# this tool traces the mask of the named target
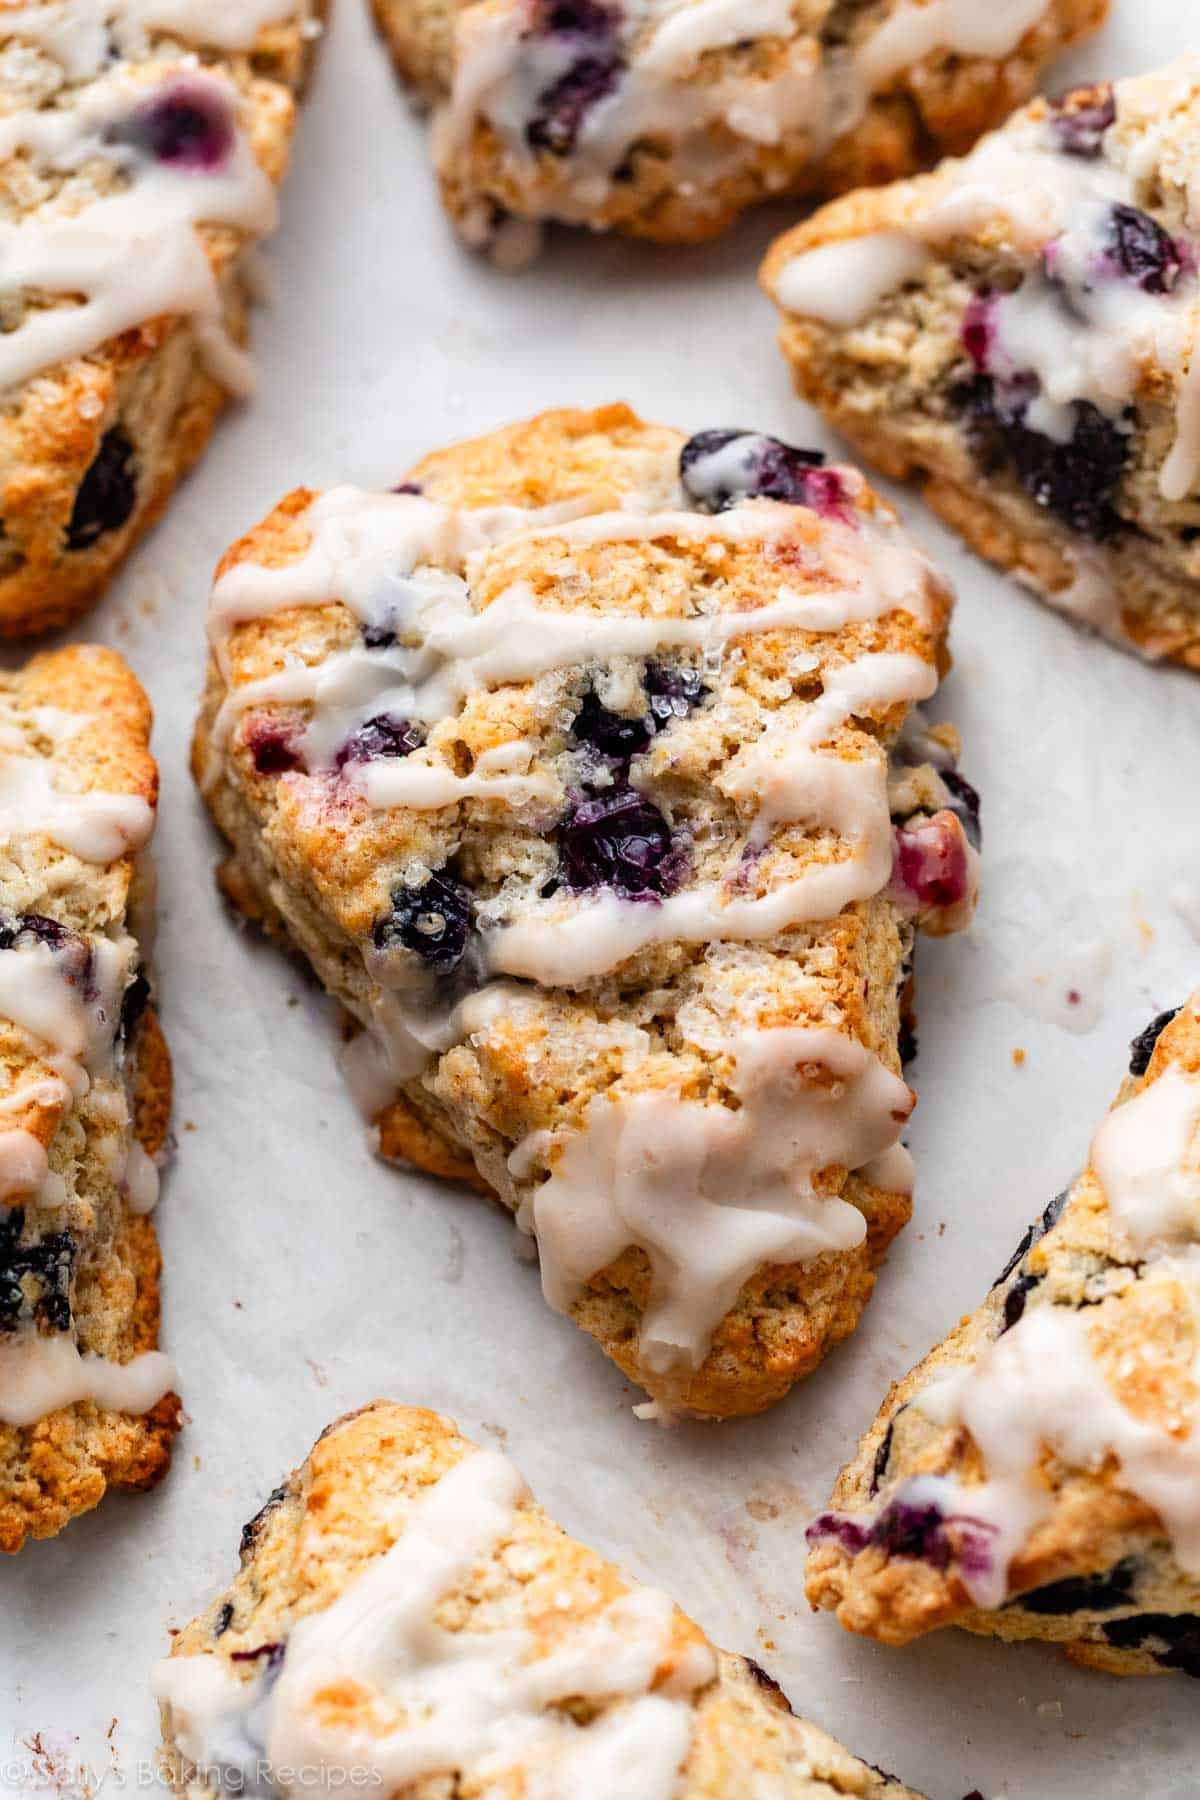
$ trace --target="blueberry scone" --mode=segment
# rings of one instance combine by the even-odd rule
[[[427,457],[395,492],[294,492],[222,561],[212,601],[210,675],[194,754],[197,777],[232,850],[224,885],[244,910],[284,932],[363,1030],[346,1053],[352,1080],[384,1154],[493,1191],[538,1241],[544,1291],[664,1406],[719,1416],[764,1408],[854,1327],[887,1244],[908,1218],[911,1177],[899,1137],[913,1103],[896,1055],[915,926],[948,932],[969,919],[975,895],[977,797],[955,768],[956,735],[909,712],[938,686],[950,595],[857,472],[751,432],[709,431],[689,439],[614,408],[557,412]]]
[[[178,1419],[171,1364],[157,1349],[159,1255],[151,1216],[170,1111],[170,1066],[135,933],[153,896],[145,849],[153,829],[158,776],[148,750],[151,709],[123,660],[106,648],[74,647],[36,658],[18,673],[0,676],[0,1329],[0,1551],[18,1551],[26,1537],[47,1537],[98,1502],[108,1486],[148,1488],[165,1472]]]
[[[950,1622],[1007,1639],[1038,1638],[1060,1643],[1077,1662],[1123,1675],[1179,1671],[1200,1677],[1200,991],[1178,1011],[1161,1015],[1133,1042],[1129,1078],[1093,1140],[1087,1170],[1028,1232],[987,1299],[893,1391],[835,1488],[831,1509],[811,1526],[807,1586],[813,1605],[831,1608],[846,1627],[897,1644]]]
[[[316,23],[317,0],[20,0],[0,5],[0,384],[7,398],[0,426],[0,636],[25,636],[65,624],[91,604],[202,449],[227,392],[245,392],[253,374],[244,351],[254,242],[272,229],[293,130],[295,101]]]
[[[888,475],[918,479],[929,502],[981,552],[1068,614],[1141,653],[1200,668],[1200,246],[1200,58],[1187,58],[1156,74],[1073,92],[1057,105],[1037,100],[967,156],[917,180],[846,196],[777,241],[764,264],[764,282],[783,313],[782,344],[800,391]]]
[[[375,0],[375,12],[401,73],[434,110],[434,157],[448,214],[468,243],[490,246],[500,260],[520,260],[536,247],[539,224],[554,221],[680,244],[704,240],[725,229],[745,206],[778,194],[825,193],[910,172],[940,152],[961,151],[1029,95],[1046,60],[1101,24],[1106,0],[809,0]]]
[[[918,1800],[908,1788],[851,1755],[819,1729],[794,1715],[776,1684],[751,1661],[718,1650],[661,1590],[646,1587],[568,1535],[542,1511],[507,1457],[472,1445],[438,1414],[380,1402],[335,1422],[242,1534],[241,1570],[222,1596],[181,1632],[153,1674],[173,1788],[197,1796],[217,1785],[234,1792],[281,1795],[312,1784],[364,1787],[388,1796],[498,1795],[564,1800],[730,1800],[768,1792],[782,1800]]]

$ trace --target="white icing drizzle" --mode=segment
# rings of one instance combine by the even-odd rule
[[[38,45],[59,62],[73,82],[94,78],[106,65],[111,37],[126,56],[143,56],[149,48],[148,33],[172,34],[185,42],[227,51],[251,49],[263,28],[309,11],[304,0],[60,0],[46,4],[5,9],[1,21],[6,39],[19,39]]]
[[[800,135],[814,159],[857,124],[872,99],[900,71],[941,48],[966,55],[1004,56],[1045,11],[1045,0],[1017,0],[1000,7],[983,0],[940,0],[897,6],[850,59],[840,50],[823,63],[820,41],[784,0],[624,0],[619,28],[589,47],[566,34],[530,32],[526,11],[518,6],[461,11],[456,24],[453,94],[435,119],[435,156],[444,175],[469,188],[472,134],[481,123],[490,129],[519,178],[536,185],[538,211],[566,221],[591,222],[608,199],[616,172],[634,145],[648,140],[672,158],[675,185],[694,199],[753,164],[760,149]],[[527,135],[549,95],[587,52],[614,65],[611,86],[583,111],[569,145],[540,158]],[[699,67],[706,53],[768,40],[780,55],[774,68]],[[491,229],[482,209],[463,223],[467,237],[485,240]],[[779,171],[772,184],[783,187],[788,177]]]
[[[31,1426],[55,1410],[90,1400],[103,1410],[139,1414],[147,1413],[171,1389],[176,1373],[170,1360],[160,1352],[146,1352],[124,1363],[81,1352],[66,1333],[43,1334],[24,1326],[15,1333],[0,1340],[0,1421],[15,1427]]]
[[[1090,1160],[1104,1188],[1112,1221],[1137,1254],[1162,1246],[1200,1243],[1200,1073],[1171,1066],[1130,1100],[1113,1109],[1095,1136]]]
[[[76,1096],[87,1091],[89,1070],[102,1066],[109,1055],[130,965],[136,951],[131,939],[94,938],[90,942],[92,961],[85,988],[68,966],[66,955],[42,943],[0,951],[0,1015],[49,1049],[51,1063]]]
[[[26,1196],[36,1193],[42,1186],[48,1174],[48,1163],[46,1151],[40,1140],[30,1132],[21,1128],[0,1129],[0,1201],[7,1202],[17,1196]]]
[[[157,1204],[160,1185],[158,1168],[139,1141],[135,1137],[130,1144],[121,1183],[121,1187],[129,1211],[136,1215],[149,1214]]]
[[[245,133],[234,125],[230,148],[220,168],[198,169],[162,161],[114,140],[109,127],[145,103],[156,90],[119,70],[79,93],[70,108],[20,111],[0,118],[0,158],[25,150],[34,168],[71,172],[99,158],[120,172],[126,183],[71,214],[47,204],[19,219],[0,221],[0,263],[5,291],[61,297],[69,303],[27,308],[16,327],[0,335],[0,390],[12,389],[48,368],[87,354],[109,339],[161,315],[190,317],[215,375],[226,385],[244,391],[250,380],[248,360],[225,332],[220,286],[196,229],[201,224],[228,226],[255,237],[273,230],[277,209],[274,186],[258,163]],[[210,72],[192,68],[186,76],[190,89],[207,89],[215,105],[234,114],[239,96],[230,82]],[[179,72],[166,70],[165,87]]]
[[[402,1513],[397,1540],[322,1611],[308,1613],[292,1627],[278,1681],[264,1696],[212,1656],[165,1659],[153,1672],[152,1690],[169,1708],[174,1739],[190,1764],[210,1772],[254,1754],[257,1739],[274,1769],[310,1769],[326,1778],[354,1769],[368,1770],[383,1793],[395,1793],[423,1780],[456,1775],[481,1791],[516,1791],[559,1800],[671,1800],[691,1744],[694,1694],[716,1677],[716,1657],[705,1643],[673,1651],[674,1607],[655,1589],[635,1588],[579,1621],[557,1626],[550,1649],[522,1624],[447,1631],[438,1621],[438,1607],[495,1557],[512,1533],[526,1486],[511,1463],[493,1451],[472,1451]],[[562,1704],[577,1697],[604,1706],[599,1718],[577,1726]],[[352,1689],[362,1701],[348,1712],[322,1704],[321,1694]],[[665,1681],[656,1677],[667,1662],[675,1665]]]
[[[905,1486],[905,1500],[934,1499],[944,1512],[980,1521],[995,1533],[990,1556],[960,1573],[976,1604],[994,1608],[1007,1598],[1009,1564],[1054,1505],[1054,1495],[1036,1473],[1042,1452],[1049,1448],[1068,1468],[1096,1470],[1111,1456],[1120,1464],[1120,1485],[1152,1507],[1164,1523],[1181,1568],[1200,1574],[1200,1397],[1158,1422],[1131,1413],[1109,1384],[1091,1345],[1092,1309],[1031,1303],[1015,1325],[987,1347],[975,1363],[930,1382],[915,1401],[936,1423],[968,1429],[983,1459],[987,1479],[975,1486],[936,1476]],[[1162,1286],[1157,1305],[1175,1315],[1184,1306],[1196,1323],[1197,1344],[1188,1370],[1195,1395],[1200,1396],[1200,1074],[1173,1065],[1110,1113],[1093,1140],[1091,1165],[1101,1183],[1116,1236],[1146,1265],[1139,1282]],[[1129,1337],[1114,1365],[1128,1378],[1144,1355],[1156,1384],[1161,1378],[1160,1352]]]
[[[794,1027],[742,1031],[721,1047],[734,1063],[729,1085],[740,1106],[684,1099],[672,1088],[597,1096],[587,1106],[583,1130],[562,1133],[556,1141],[551,1175],[523,1205],[517,1223],[537,1237],[545,1296],[555,1309],[568,1312],[589,1279],[633,1245],[643,1249],[651,1263],[654,1281],[641,1326],[640,1361],[657,1374],[700,1367],[717,1326],[752,1273],[768,1264],[805,1261],[823,1253],[853,1250],[865,1237],[864,1215],[838,1196],[819,1193],[813,1178],[834,1166],[860,1170],[893,1148],[914,1101],[910,1089],[861,1044],[831,1028]],[[517,1146],[511,1167],[527,1167],[525,1146]]]
[[[154,809],[140,796],[106,792],[69,793],[56,787],[46,762],[38,756],[13,756],[0,752],[0,841],[10,842],[24,835],[41,835],[89,863],[102,864],[143,848],[153,832]]]
[[[1071,402],[1086,400],[1119,420],[1145,368],[1160,367],[1176,375],[1176,437],[1160,474],[1160,492],[1170,503],[1186,499],[1200,479],[1200,354],[1196,354],[1198,309],[1194,275],[1182,277],[1172,293],[1147,293],[1136,282],[1099,271],[1105,218],[1113,203],[1134,204],[1139,184],[1153,174],[1165,124],[1147,128],[1145,144],[1132,147],[1110,132],[1100,157],[1069,156],[1056,147],[1050,122],[1025,118],[983,140],[967,158],[944,165],[936,178],[916,190],[921,201],[901,225],[804,251],[784,264],[774,279],[774,295],[783,310],[844,330],[863,324],[886,296],[921,273],[929,254],[959,237],[1003,221],[1015,251],[1035,263],[1052,244],[1054,278],[1068,287],[1071,308],[1035,265],[1017,290],[993,297],[995,370],[1033,371],[1042,387],[1027,411],[1030,427],[1062,441],[1072,432]],[[1141,105],[1143,91],[1174,79],[1175,87],[1162,101],[1167,110],[1197,89],[1200,61],[1187,56],[1162,75],[1115,84],[1118,118]],[[919,13],[936,14],[942,0],[931,0]],[[1200,207],[1191,206],[1189,224],[1200,224]],[[1112,628],[1111,608],[1105,608],[1103,628]]]

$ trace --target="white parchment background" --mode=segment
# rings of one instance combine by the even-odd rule
[[[899,1653],[853,1640],[802,1602],[803,1528],[887,1386],[984,1292],[1030,1217],[1072,1176],[1123,1069],[1130,1035],[1200,979],[1200,943],[1171,902],[1176,890],[1200,914],[1200,680],[1149,668],[1079,633],[968,556],[909,498],[908,517],[957,582],[956,667],[942,704],[962,725],[966,769],[984,794],[986,894],[970,936],[921,951],[917,1211],[858,1334],[786,1402],[758,1421],[665,1433],[632,1419],[632,1393],[586,1338],[542,1305],[535,1270],[515,1260],[508,1220],[476,1199],[376,1164],[334,1070],[325,1013],[296,969],[230,921],[212,887],[215,846],[188,780],[185,755],[201,673],[207,580],[221,549],[295,483],[391,485],[423,450],[555,404],[627,398],[646,414],[690,429],[743,423],[806,443],[829,441],[790,391],[753,271],[786,213],[756,215],[716,246],[684,253],[571,237],[522,275],[498,275],[454,247],[435,204],[424,144],[355,0],[337,0],[273,252],[281,292],[258,324],[262,393],[223,425],[207,459],[82,632],[121,647],[151,692],[161,770],[159,986],[177,1071],[178,1159],[164,1184],[165,1332],[190,1417],[169,1479],[153,1496],[116,1499],[0,1570],[0,1781],[14,1789],[136,1786],[157,1734],[146,1674],[178,1626],[233,1572],[239,1527],[330,1418],[378,1394],[438,1407],[515,1457],[550,1510],[572,1530],[671,1590],[719,1642],[759,1656],[805,1713],[933,1797],[1177,1800],[1198,1794],[1198,1688],[1183,1678],[1124,1683],[1075,1671],[1048,1648],[1007,1648],[948,1632]],[[1130,73],[1176,52],[1198,34],[1191,0],[1115,0],[1116,22],[1066,73]],[[1054,1023],[1052,993],[1075,984],[1084,994],[1073,1034]]]

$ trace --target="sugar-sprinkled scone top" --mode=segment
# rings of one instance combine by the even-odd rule
[[[895,1389],[836,1487],[832,1508],[810,1530],[808,1595],[852,1629],[898,1643],[951,1621],[1004,1637],[1042,1637],[1063,1643],[1076,1660],[1124,1674],[1182,1670],[1200,1677],[1200,998],[1198,993],[1177,1011],[1161,1015],[1134,1041],[1130,1073],[1116,1104],[1094,1137],[1087,1170],[1028,1233],[984,1304]]]
[[[466,239],[512,261],[531,252],[542,220],[616,229],[666,242],[695,242],[718,233],[747,205],[779,193],[829,192],[910,172],[939,151],[962,150],[1029,94],[1045,61],[1102,22],[1107,0],[850,0],[477,0],[374,0],[374,10],[403,75],[434,105],[434,153],[447,210]]]
[[[243,348],[248,294],[244,252],[273,227],[294,124],[294,91],[302,79],[319,8],[307,0],[33,0],[0,6],[0,379],[6,402],[0,429],[0,636],[28,635],[66,622],[91,602],[202,447],[226,391],[246,392],[253,375]]]
[[[140,860],[153,828],[158,776],[148,750],[150,708],[122,659],[107,649],[76,647],[37,658],[16,674],[0,676],[0,1497],[0,1550],[16,1551],[27,1536],[49,1536],[100,1499],[107,1485],[147,1486],[164,1471],[177,1418],[171,1364],[158,1351],[158,1253],[150,1213],[157,1195],[156,1155],[164,1148],[170,1104],[170,1065],[154,1015],[147,1010],[148,982],[134,933],[145,886]]]
[[[226,883],[246,909],[284,927],[365,1031],[348,1053],[351,1073],[385,1150],[439,1173],[481,1176],[538,1239],[545,1290],[656,1396],[705,1413],[765,1406],[852,1327],[871,1284],[870,1267],[907,1216],[909,1177],[896,1144],[914,1098],[898,1075],[897,1037],[914,923],[950,930],[971,916],[978,801],[954,770],[953,732],[920,732],[908,713],[938,685],[949,595],[858,474],[758,434],[719,430],[686,439],[619,408],[549,415],[427,458],[396,493],[295,493],[223,561],[212,600],[210,680],[197,741],[196,772],[234,851]]]
[[[1200,666],[1200,364],[1195,350],[1200,319],[1200,59],[1189,55],[1160,72],[1074,92],[1057,104],[1037,100],[960,162],[947,162],[929,177],[846,196],[776,242],[764,265],[764,282],[783,313],[782,342],[801,390],[889,474],[916,474],[933,504],[983,552],[1092,627],[1149,655]]]
[[[816,1727],[793,1715],[776,1685],[755,1664],[717,1650],[664,1593],[636,1583],[547,1518],[505,1456],[473,1446],[438,1414],[379,1403],[334,1424],[243,1533],[241,1572],[222,1596],[180,1634],[153,1677],[174,1786],[198,1796],[214,1782],[279,1795],[305,1786],[294,1771],[411,1800],[433,1800],[448,1793],[536,1795],[546,1800],[727,1800],[767,1791],[783,1800],[918,1800],[895,1780],[858,1760]]]

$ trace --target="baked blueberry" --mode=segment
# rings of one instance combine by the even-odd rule
[[[472,924],[472,903],[468,890],[445,871],[433,872],[419,887],[399,883],[392,891],[392,910],[376,922],[372,936],[377,949],[386,950],[399,946],[413,952],[433,969],[445,975],[459,965],[466,951]]]
[[[615,713],[602,704],[594,690],[589,688],[582,698],[579,710],[571,727],[571,734],[575,741],[588,746],[604,757],[617,761],[625,762],[648,747],[654,728],[653,719],[644,713],[633,716]]]
[[[127,984],[122,1000],[118,1034],[123,1043],[130,1044],[150,1002],[151,986],[143,967],[139,966],[132,980]]]
[[[20,1243],[26,1220],[25,1209],[18,1207],[0,1211],[0,1330],[15,1330],[24,1311],[54,1332],[66,1330],[71,1324],[70,1287],[76,1252],[75,1239],[67,1232],[53,1232],[31,1243]],[[27,1291],[26,1282],[32,1282],[33,1292]]]
[[[1102,1627],[1105,1639],[1116,1648],[1147,1650],[1163,1667],[1177,1670],[1194,1678],[1200,1678],[1200,1616],[1149,1613],[1107,1623]]]
[[[736,429],[711,429],[694,435],[683,447],[680,456],[680,483],[694,505],[708,512],[721,512],[743,499],[763,498],[812,507],[824,513],[846,501],[844,486],[836,472],[824,470],[824,453],[795,447],[767,435]]]
[[[1062,1580],[1022,1594],[1015,1603],[1024,1610],[1044,1615],[1066,1615],[1082,1611],[1093,1612],[1118,1609],[1130,1603],[1136,1580],[1138,1565],[1136,1558],[1127,1557],[1107,1571]]]
[[[1105,259],[1113,268],[1147,293],[1163,295],[1173,290],[1185,265],[1185,256],[1178,243],[1150,216],[1136,207],[1119,203],[1112,207],[1108,220],[1105,244]]]
[[[242,1562],[253,1551],[263,1526],[271,1514],[285,1499],[287,1492],[286,1485],[282,1484],[273,1489],[260,1509],[243,1527],[240,1538],[239,1553]]]
[[[1095,91],[1094,97],[1084,104],[1072,105],[1068,102],[1054,110],[1051,121],[1057,147],[1066,154],[1088,159],[1098,158],[1101,154],[1104,135],[1116,120],[1116,102],[1112,86],[1107,84]]]
[[[676,888],[682,873],[682,857],[675,848],[670,826],[659,810],[633,787],[619,786],[597,793],[588,793],[576,802],[559,828],[560,866],[563,883],[575,892],[606,888],[626,898],[659,898]]]
[[[1140,1078],[1146,1074],[1154,1049],[1161,1034],[1176,1016],[1180,1009],[1172,1008],[1158,1014],[1145,1029],[1131,1041],[1129,1071],[1131,1075]]]
[[[1099,542],[1113,535],[1122,524],[1111,503],[1125,467],[1129,451],[1128,434],[1087,400],[1072,403],[1073,428],[1069,440],[1060,443],[1026,425],[1027,407],[1037,388],[1030,378],[1004,384],[987,375],[978,375],[960,391],[959,400],[969,419],[977,453],[986,468],[1008,465],[1025,492],[1071,529]]]
[[[77,490],[66,536],[67,550],[78,551],[91,547],[101,536],[120,529],[130,518],[137,501],[136,461],[132,444],[121,425],[114,425],[103,436],[97,453]]]
[[[1030,1250],[1057,1222],[1065,1206],[1069,1190],[1063,1190],[1050,1202],[1039,1219],[1029,1226],[1008,1262],[992,1286],[998,1287],[1009,1278]]]
[[[980,796],[975,788],[954,769],[941,770],[941,778],[951,797],[949,809],[960,819],[969,842],[977,851],[981,849],[982,839],[980,814],[981,810]]]
[[[388,758],[400,758],[409,755],[423,743],[424,735],[418,727],[394,714],[384,712],[368,720],[349,737],[338,751],[334,759],[335,767],[340,770],[348,763],[359,763]]]
[[[206,173],[219,169],[227,159],[234,140],[234,123],[230,105],[214,83],[183,77],[173,80],[138,107],[129,119],[111,128],[110,138],[132,145],[159,162],[172,167]]]
[[[304,765],[298,749],[299,729],[295,722],[266,715],[251,718],[245,729],[244,740],[251,754],[256,772],[265,775],[277,775],[302,769]]]
[[[32,913],[15,916],[8,920],[0,920],[0,950],[18,947],[22,942],[43,944],[55,951],[63,950],[75,935],[58,921],[41,914]]]

